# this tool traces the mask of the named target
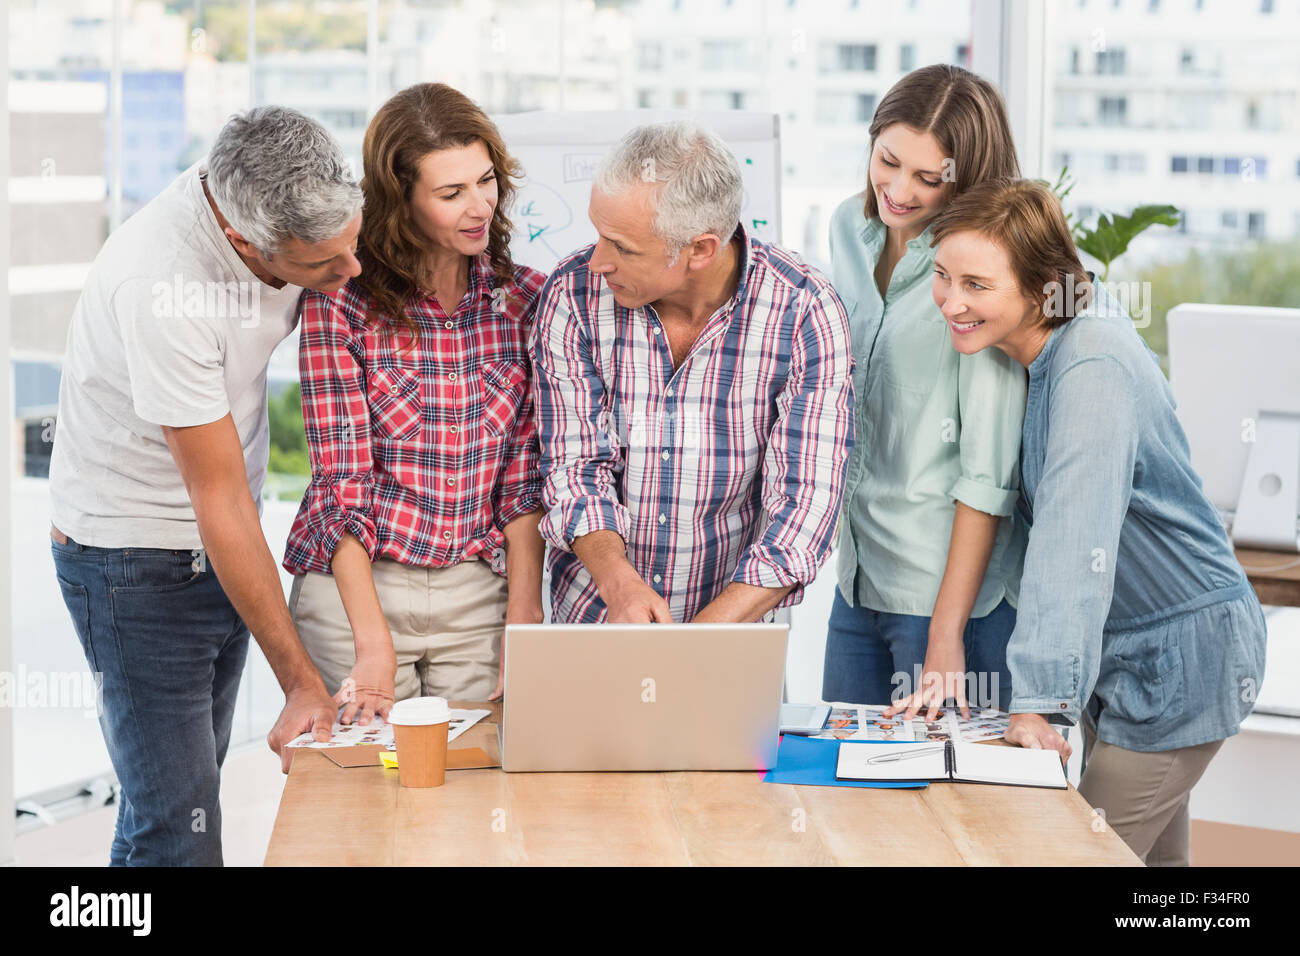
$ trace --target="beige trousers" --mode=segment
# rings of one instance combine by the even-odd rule
[[[1085,714],[1084,723],[1085,768],[1078,787],[1079,792],[1089,804],[1103,813],[1106,822],[1148,866],[1188,866],[1190,837],[1189,794],[1224,741],[1220,740],[1195,746],[1160,752],[1139,752],[1125,749],[1097,739],[1091,717]]]
[[[496,687],[507,598],[507,583],[482,560],[471,560],[443,568],[413,567],[383,558],[371,565],[376,591],[393,639],[397,663],[395,700],[419,696],[441,696],[450,700],[485,701]],[[351,629],[333,576],[309,571],[294,578],[288,606],[305,647],[331,694],[336,692],[355,664],[355,645]]]

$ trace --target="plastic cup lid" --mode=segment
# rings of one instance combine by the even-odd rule
[[[395,703],[389,711],[388,723],[409,726],[438,724],[450,721],[450,711],[446,699],[439,697],[419,697],[402,700]]]

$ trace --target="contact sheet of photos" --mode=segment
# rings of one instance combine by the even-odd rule
[[[821,739],[906,742],[924,741],[941,742],[945,741],[972,742],[1002,738],[1008,726],[1010,715],[994,709],[971,708],[971,718],[963,718],[958,711],[950,707],[941,708],[933,721],[926,721],[924,708],[910,721],[899,715],[885,717],[886,705],[861,706],[835,703],[822,731],[811,736]]]

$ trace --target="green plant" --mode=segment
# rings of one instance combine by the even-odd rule
[[[311,469],[301,408],[301,396],[299,383],[293,383],[268,399],[268,418],[270,444],[268,466],[268,472],[273,474],[310,477]]]
[[[1151,322],[1141,333],[1153,350],[1162,356],[1167,352],[1167,311],[1175,305],[1188,302],[1252,306],[1293,307],[1300,299],[1300,241],[1267,242],[1239,250],[1208,253],[1193,250],[1181,260],[1149,263],[1138,270],[1137,280],[1150,284]],[[1232,329],[1225,329],[1225,341],[1231,341]]]
[[[1101,281],[1107,281],[1111,264],[1125,252],[1134,238],[1153,225],[1176,226],[1179,222],[1180,211],[1174,206],[1165,204],[1139,205],[1127,216],[1115,213],[1101,213],[1095,227],[1089,229],[1072,214],[1067,214],[1067,221],[1079,249],[1102,263]],[[1075,185],[1067,166],[1062,168],[1055,184],[1047,184],[1063,203]]]

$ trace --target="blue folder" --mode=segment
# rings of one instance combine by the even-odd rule
[[[927,787],[927,783],[905,782],[876,782],[836,780],[836,770],[840,740],[810,738],[785,733],[780,740],[777,766],[766,773],[762,781],[770,783],[871,788],[914,789]],[[881,742],[880,746],[891,746],[889,742]]]

